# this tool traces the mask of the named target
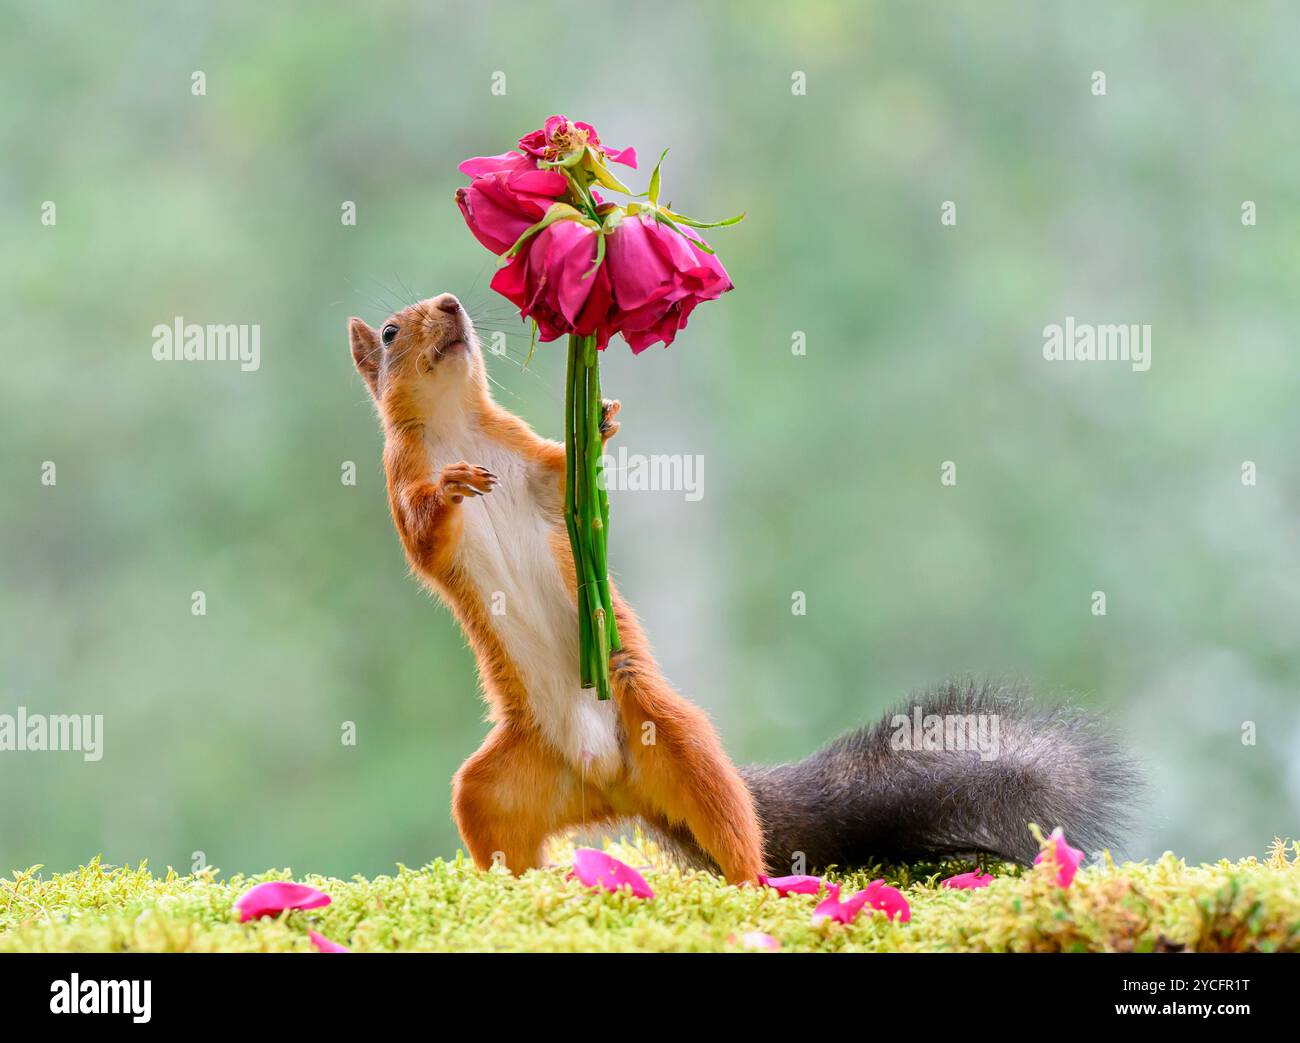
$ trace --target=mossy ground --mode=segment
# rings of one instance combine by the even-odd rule
[[[358,951],[737,951],[746,932],[764,932],[780,940],[784,951],[1061,951],[1300,950],[1300,845],[1276,841],[1268,858],[1189,867],[1169,853],[1153,863],[1101,864],[1082,870],[1069,889],[1059,889],[1047,872],[992,866],[999,878],[982,891],[940,889],[939,879],[972,867],[965,864],[923,865],[832,875],[849,892],[880,875],[903,890],[913,910],[910,924],[891,923],[867,908],[852,925],[811,925],[812,896],[780,897],[770,889],[730,887],[713,875],[674,868],[647,842],[635,840],[612,846],[612,853],[644,869],[657,898],[649,901],[585,890],[561,868],[533,871],[516,880],[503,871],[479,872],[463,857],[372,879],[299,878],[331,894],[334,902],[325,908],[240,925],[232,908],[236,898],[254,882],[292,878],[288,870],[220,880],[215,869],[187,876],[105,865],[96,860],[72,873],[41,875],[38,867],[0,880],[0,951],[310,951],[309,927]]]

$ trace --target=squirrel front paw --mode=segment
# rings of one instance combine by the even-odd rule
[[[449,465],[442,470],[439,484],[444,495],[453,503],[461,503],[464,498],[484,495],[492,490],[498,481],[497,476],[484,468],[462,461]]]
[[[604,399],[602,403],[602,413],[599,428],[602,439],[606,441],[619,431],[620,425],[615,419],[621,408],[621,401]]]

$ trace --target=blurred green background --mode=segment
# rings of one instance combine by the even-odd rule
[[[511,359],[490,359],[502,401],[552,437],[561,430],[562,347],[542,345],[525,373],[526,332],[487,288],[493,261],[466,231],[452,198],[462,157],[502,151],[554,111],[593,121],[606,141],[653,159],[667,144],[666,196],[695,216],[749,212],[743,226],[711,234],[738,289],[698,312],[671,351],[607,352],[603,384],[625,403],[620,441],[630,452],[702,454],[706,494],[614,493],[611,561],[674,683],[709,710],[737,760],[794,759],[920,687],[956,675],[1028,680],[1047,700],[1072,697],[1106,714],[1150,774],[1149,801],[1128,853],[1206,859],[1262,852],[1273,833],[1299,833],[1300,373],[1295,361],[1300,240],[1297,18],[1285,5],[760,3],[719,4],[199,4],[4,4],[0,52],[0,292],[5,350],[0,557],[0,712],[103,713],[105,755],[0,753],[0,868],[106,861],[223,868],[373,873],[455,852],[448,779],[486,733],[472,659],[450,617],[408,574],[386,509],[377,421],[346,349],[347,316],[377,322],[407,301],[449,289],[509,337]],[[1064,320],[1152,324],[1153,368],[1045,363],[1041,329]],[[262,369],[152,360],[152,327],[185,321],[261,324]],[[1107,592],[1108,615],[1092,616],[1092,591]],[[792,591],[807,593],[807,616],[791,615]],[[1242,226],[1242,201],[1257,203],[1258,225]],[[944,460],[957,463],[957,486],[940,485]],[[207,616],[190,614],[194,590],[206,592]],[[1258,485],[1242,486],[1244,460],[1258,465]],[[40,483],[45,460],[57,463],[57,486]],[[357,462],[356,486],[341,483],[343,461]]]

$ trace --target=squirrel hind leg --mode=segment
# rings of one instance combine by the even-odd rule
[[[702,717],[690,727],[691,741],[672,742],[661,721],[655,746],[637,747],[639,784],[637,796],[641,816],[662,834],[683,860],[699,866],[714,865],[731,884],[755,882],[764,871],[762,834],[751,794],[713,736],[711,725]]]
[[[719,871],[729,884],[738,885],[757,882],[765,870],[761,836],[756,819],[745,815],[738,805],[732,815],[706,804],[694,804],[688,799],[683,807],[676,808],[660,820],[659,830],[672,844],[676,852],[687,864]]]
[[[516,875],[541,866],[545,841],[557,832],[579,826],[596,826],[610,819],[614,813],[600,792],[579,780],[573,771],[531,735],[505,724],[496,726],[481,746],[459,769],[453,781],[452,813],[462,838],[477,867],[485,870],[501,864]]]

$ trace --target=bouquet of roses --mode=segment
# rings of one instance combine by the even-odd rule
[[[597,353],[618,333],[636,354],[657,341],[669,345],[699,302],[716,299],[733,287],[726,271],[696,229],[735,224],[741,217],[709,223],[692,220],[660,203],[662,155],[643,193],[633,193],[608,169],[611,162],[637,169],[636,150],[605,147],[593,126],[557,115],[519,141],[517,151],[466,160],[457,168],[473,180],[455,194],[469,229],[481,244],[499,256],[500,267],[490,285],[519,308],[521,316],[532,321],[534,338],[545,342],[569,335],[565,414],[566,480],[565,516],[576,570],[582,684],[609,698],[608,657],[620,646],[609,587],[606,551],[609,506],[602,475],[600,426],[602,409]],[[601,189],[628,197],[622,204],[605,200]]]

